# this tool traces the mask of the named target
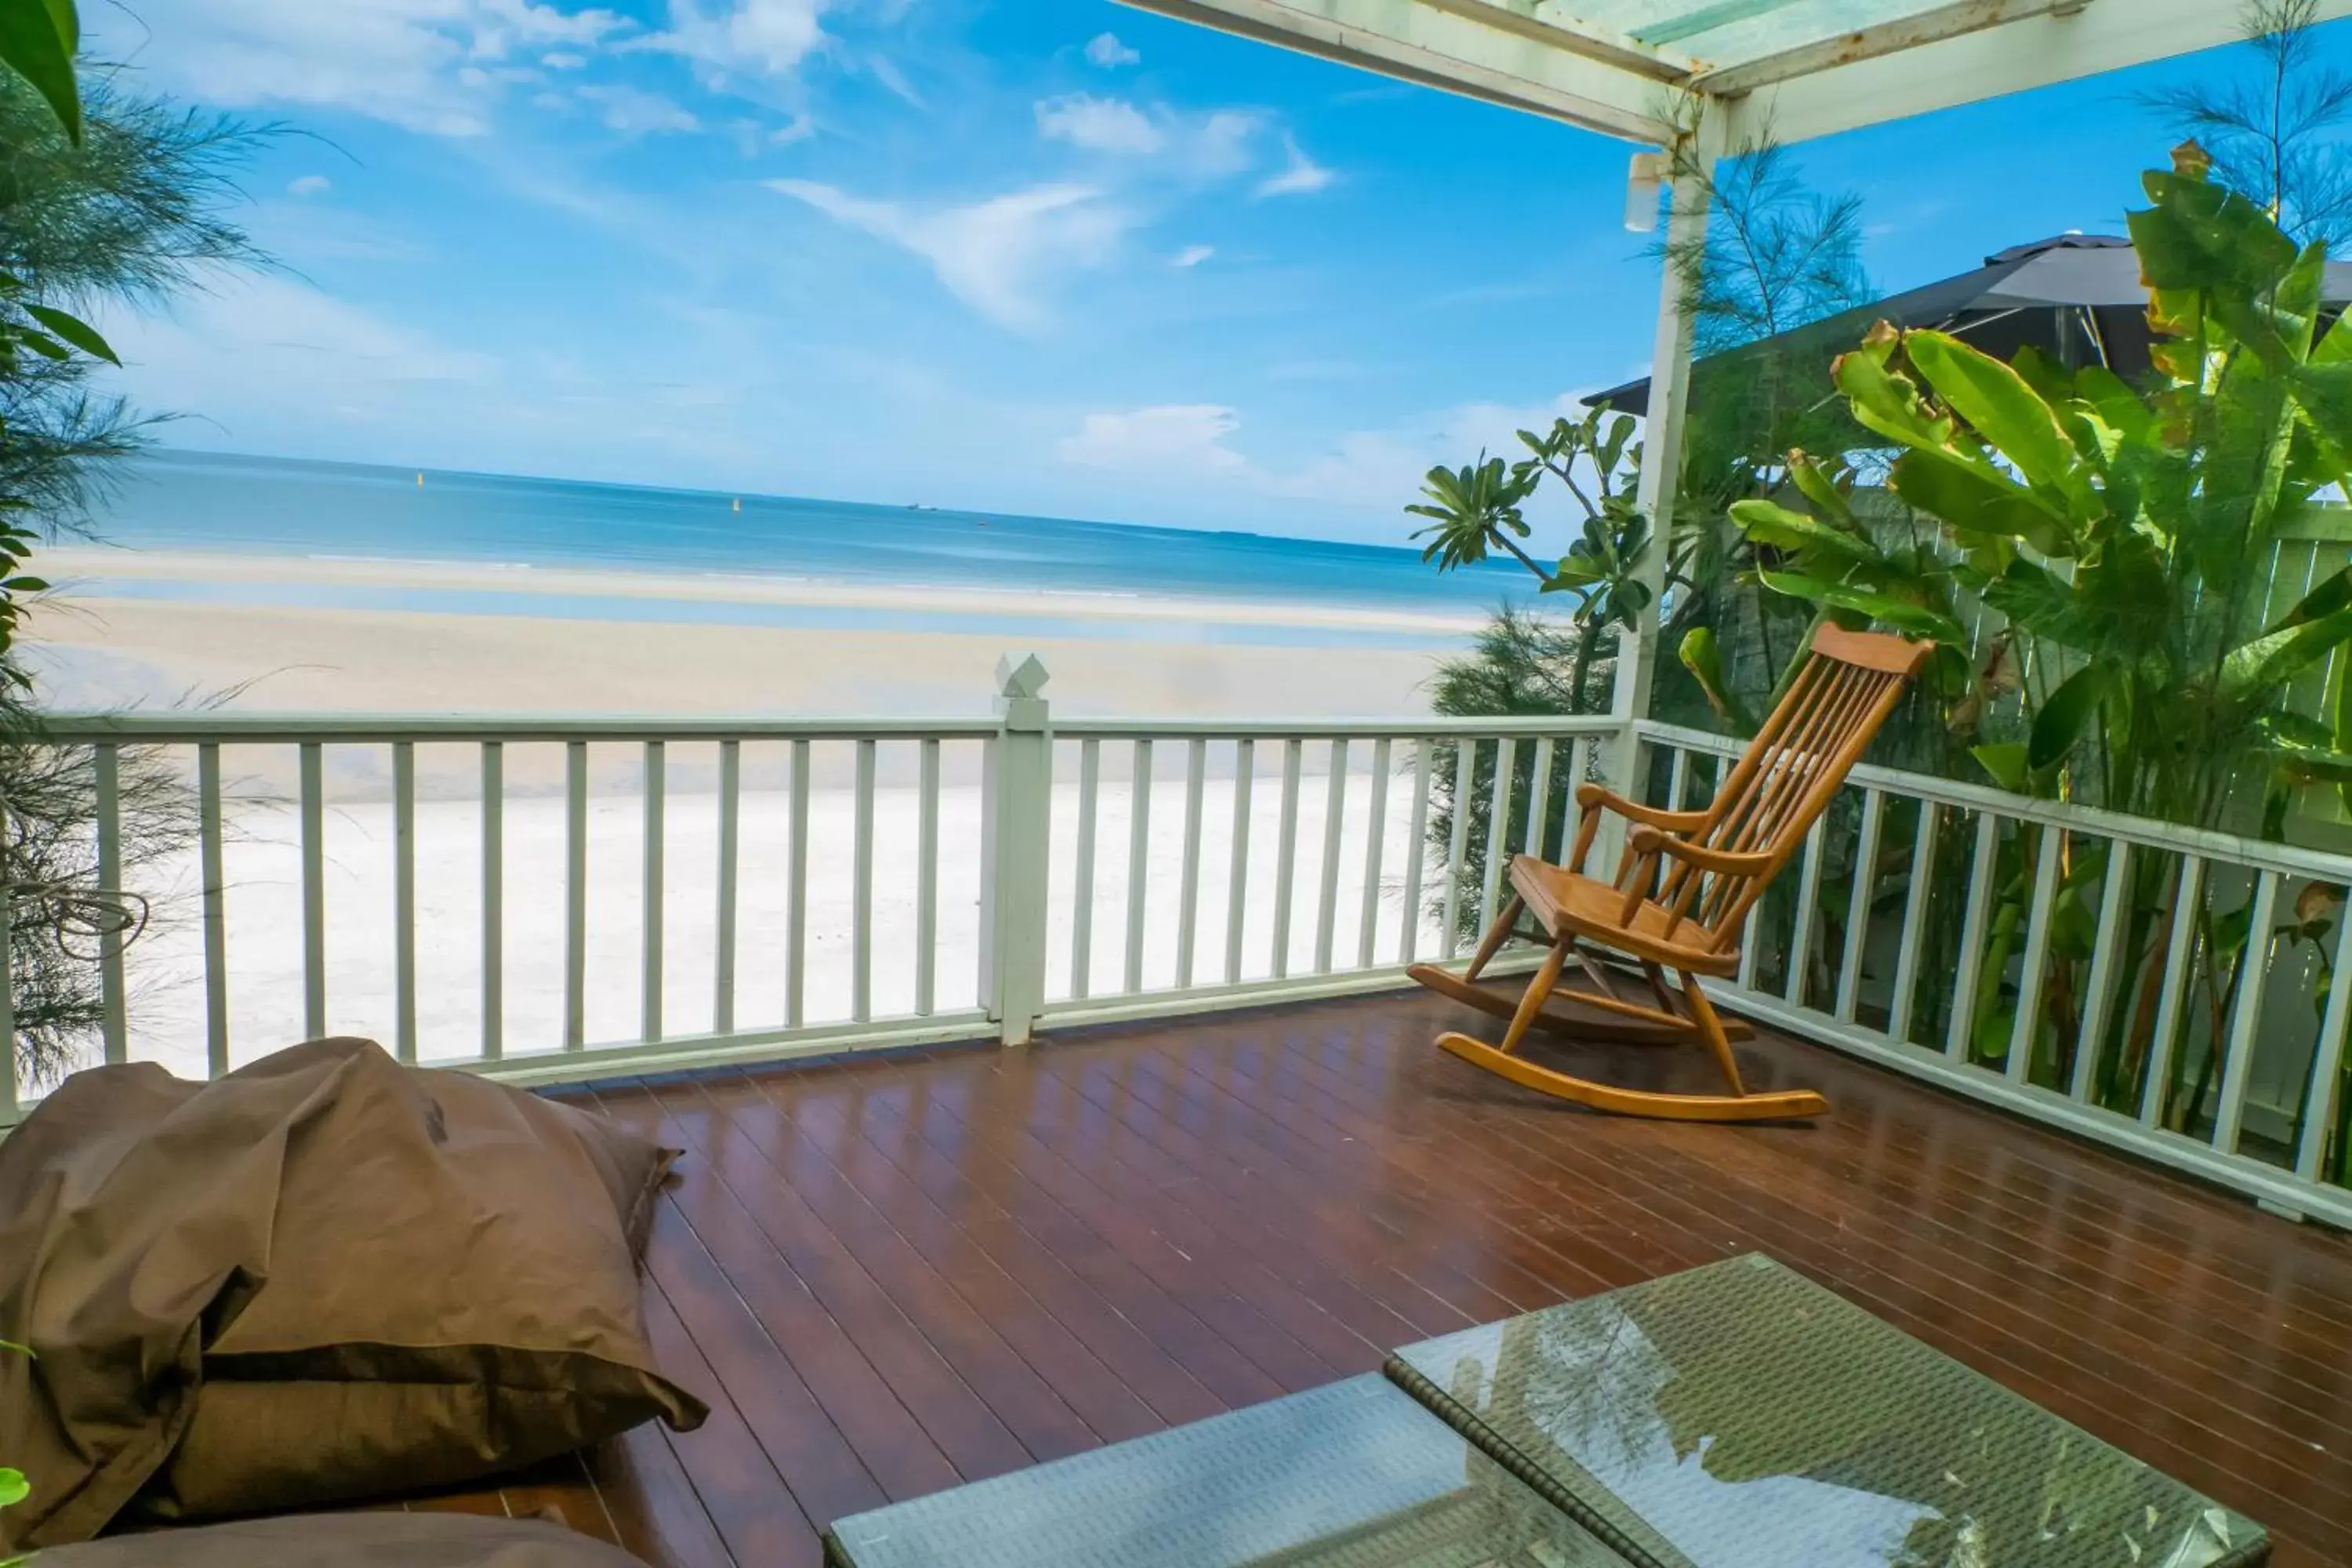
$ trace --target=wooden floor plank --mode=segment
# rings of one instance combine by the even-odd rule
[[[2042,1269],[2043,1291],[2021,1302],[2006,1287],[2021,1268],[2038,1267],[2021,1255],[2026,1247],[2003,1230],[1984,1236],[1983,1256],[1957,1246],[1937,1260],[1945,1277],[1981,1316],[2032,1323],[2036,1333],[2069,1335],[2093,1324],[2097,1333],[2084,1345],[2086,1356],[2105,1361],[2114,1373],[2179,1380],[2184,1395],[2210,1400],[2230,1388],[2259,1387],[2276,1365],[2240,1342],[2243,1335],[2178,1335],[2164,1342],[2151,1337],[2150,1319],[2137,1310],[2143,1293],[2136,1289],[2111,1289],[2103,1297],[2074,1276]],[[2341,1372],[2323,1369],[2324,1394],[2290,1382],[2287,1386],[2307,1396],[2302,1405],[2277,1402],[2266,1388],[2259,1415],[2285,1436],[2333,1452],[2352,1453],[2352,1446],[2319,1408],[2332,1403],[2342,1416]],[[1871,1173],[1883,1200],[1895,1188],[1907,1189],[1887,1222],[1909,1226],[1927,1222],[1955,1243],[1978,1233],[1942,1211],[1935,1194],[1906,1191],[1914,1184],[1891,1171]],[[1532,1145],[1507,1130],[1488,1137],[1509,1143],[1517,1161],[1548,1164],[1572,1184],[1562,1194],[1583,1197],[1593,1190],[1556,1157],[1566,1141],[1549,1139]],[[1750,1150],[1721,1151],[1701,1131],[1665,1135],[1716,1155],[1716,1169],[1731,1171]],[[1816,1215],[1825,1225],[1852,1232],[1851,1197],[1843,1188]],[[1804,1196],[1774,1173],[1763,1182],[1779,1199],[1801,1203]],[[1682,1178],[1697,1161],[1662,1173],[1669,1190],[1687,1188]],[[1676,1214],[1676,1223],[1704,1230],[1707,1217],[1703,1209]],[[1353,1128],[1369,1135],[1370,1110],[1359,1104]],[[2249,1325],[2257,1336],[2277,1315],[2266,1312],[2263,1321]],[[1323,1087],[1345,1094],[1350,1086],[1333,1079]],[[2135,1309],[2128,1317],[2107,1310],[2112,1304]],[[1475,1170],[1464,1169],[1465,1184],[1475,1182]],[[1819,1166],[1837,1163],[1825,1151]],[[1863,1181],[1864,1173],[1853,1169],[1848,1180]],[[1475,1163],[1466,1157],[1457,1169]]]
[[[987,1290],[1001,1276],[976,1252],[940,1268],[912,1245],[841,1171],[824,1140],[846,1110],[842,1095],[813,1100],[799,1115],[782,1115],[764,1095],[738,1079],[695,1086],[738,1135],[721,1158],[748,1183],[774,1182],[765,1211],[772,1217],[797,1220],[795,1234],[806,1245],[818,1229],[888,1299],[1023,1446],[1030,1463],[1097,1447],[1102,1440],[971,1297],[978,1294],[1015,1335],[1046,1321],[1023,1292]],[[1073,1342],[1034,1345],[1040,1363],[1071,1353]],[[773,1202],[780,1192],[791,1194],[789,1205]]]
[[[673,1448],[671,1435],[657,1426],[640,1427],[578,1456],[612,1526],[612,1538],[624,1549],[646,1562],[678,1568],[732,1568],[734,1559]]]
[[[801,1281],[821,1309],[923,1429],[959,1477],[967,1481],[1007,1472],[1034,1462],[1010,1427],[925,1334],[908,1312],[925,1312],[925,1302],[894,1300],[802,1201],[792,1182],[765,1163],[722,1108],[701,1109],[705,1099],[690,1086],[663,1098],[667,1127],[678,1131],[696,1163],[712,1173],[724,1194],[711,1197],[707,1212],[730,1225],[728,1246],[736,1256],[759,1256],[761,1244]]]
[[[904,1243],[1051,1387],[1086,1427],[1083,1442],[1058,1439],[1065,1451],[1150,1433],[1165,1423],[1087,1342],[1066,1326],[1046,1298],[1033,1292],[1020,1275],[953,1220],[873,1142],[876,1113],[862,1088],[854,1096],[770,1102],[784,1124],[824,1152],[840,1181],[826,1193],[828,1223],[848,1208],[847,1222],[864,1228],[861,1209]],[[766,1100],[768,1091],[754,1080],[741,1079],[744,1093]],[[772,1127],[777,1118],[738,1116],[754,1129]]]
[[[1562,1196],[1590,1193],[1593,1181],[1613,1182],[1643,1193],[1653,1227],[1694,1226],[1696,1215],[1676,1193],[1696,1163],[1662,1162],[1651,1146],[1681,1143],[1717,1155],[1712,1184],[1695,1197],[1742,1226],[1741,1239],[1811,1271],[1923,1338],[1980,1363],[1980,1370],[2035,1381],[2025,1392],[2075,1418],[2096,1410],[2110,1426],[2128,1426],[2167,1448],[2161,1463],[2198,1485],[2247,1439],[2228,1385],[2184,1385],[2175,1391],[2179,1405],[2196,1409],[2194,1420],[2157,1400],[2102,1343],[2077,1342],[2070,1357],[2052,1354],[2044,1340],[2065,1330],[2056,1323],[2032,1333],[2019,1331],[2014,1303],[1972,1292],[1946,1254],[1923,1253],[1935,1269],[1889,1268],[1911,1233],[1911,1216],[1850,1202],[1824,1226],[1790,1225],[1785,1215],[1793,1194],[1786,1183],[1764,1188],[1722,1179],[1729,1164],[1706,1129],[1686,1128],[1648,1136],[1628,1136],[1625,1123],[1595,1121],[1588,1139],[1544,1139],[1517,1145],[1539,1180],[1547,1166],[1574,1179]],[[2268,1510],[2310,1507],[2338,1485],[2334,1457],[2316,1454],[2312,1474],[2291,1477]],[[1598,1162],[1580,1158],[1586,1143],[1624,1142]],[[1836,1137],[1826,1124],[1821,1129],[1772,1130],[1797,1140]],[[2000,1358],[2000,1367],[1981,1364],[1982,1355]]]
[[[1367,1149],[1344,1148],[1336,1162],[1271,1123],[1245,1094],[1223,1095],[1219,1074],[1201,1073],[1191,1060],[1148,1050],[1117,1061],[1118,1081],[1128,1090],[1122,1112],[1135,1139],[1187,1168],[1247,1215],[1269,1258],[1301,1258],[1302,1236],[1313,1244],[1312,1256],[1330,1267],[1344,1260],[1359,1290],[1425,1337],[1523,1311],[1528,1283],[1492,1266],[1491,1255],[1460,1257],[1453,1244],[1454,1228],[1435,1208],[1386,1186]],[[1395,1341],[1395,1331],[1377,1321],[1358,1330],[1375,1341]],[[1076,1081],[1101,1104],[1103,1075],[1087,1074]],[[1263,1199],[1268,1191],[1282,1194],[1280,1208],[1270,1209]]]
[[[756,1373],[728,1382],[689,1333],[668,1291],[656,1282],[646,1293],[648,1336],[659,1363],[685,1383],[709,1390],[709,1415],[700,1428],[671,1436],[671,1447],[730,1556],[740,1564],[772,1563],[803,1568],[822,1562],[812,1520],[771,1460],[742,1413],[746,1405],[757,1409],[765,1386]]]
[[[709,1312],[697,1327],[697,1343],[732,1376],[760,1383],[796,1406],[795,1381],[812,1401],[800,1418],[780,1408],[769,1441],[813,1445],[814,1456],[779,1456],[776,1466],[795,1487],[811,1481],[822,1489],[810,1510],[819,1522],[844,1510],[841,1499],[868,1507],[880,1500],[921,1495],[956,1483],[960,1475],[922,1419],[913,1412],[758,1226],[755,1218],[703,1159],[690,1156],[702,1140],[687,1135],[656,1099],[644,1094],[631,1099],[606,1097],[606,1107],[653,1135],[676,1137],[690,1150],[657,1214],[648,1262],[656,1276],[689,1311],[707,1302]],[[674,1214],[695,1242],[666,1253],[664,1218]],[[709,1284],[686,1289],[684,1271],[702,1269],[697,1252],[708,1255]],[[756,1338],[744,1331],[734,1307],[744,1309],[759,1331]],[[879,1486],[871,1489],[858,1483],[861,1470]]]
[[[1274,1314],[1297,1306],[1296,1300],[1251,1258],[1222,1256],[1207,1268],[1169,1233],[1197,1234],[1185,1193],[1160,1193],[1157,1203],[1129,1201],[1129,1183],[1109,1153],[1109,1120],[1076,1094],[1063,1093],[1044,1100],[1013,1102],[1012,1098],[981,1102],[998,1114],[982,1117],[975,1106],[937,1100],[927,1109],[952,1121],[955,1130],[933,1135],[973,1142],[1016,1165],[1027,1180],[1091,1234],[1110,1243],[1118,1257],[1272,1383],[1236,1401],[1244,1404],[1277,1392],[1319,1386],[1340,1374],[1274,1321]],[[1119,1196],[1106,1187],[1106,1182],[1119,1183]]]
[[[580,1473],[549,1470],[411,1506],[555,1512],[665,1568],[814,1563],[819,1529],[842,1514],[1364,1371],[1397,1343],[1753,1249],[1769,1253],[2009,1386],[2272,1527],[2277,1568],[2352,1568],[2352,1243],[1827,1052],[1761,1032],[1739,1054],[1753,1084],[1820,1087],[1836,1110],[1812,1126],[1707,1127],[1605,1118],[1517,1089],[1433,1047],[1461,1011],[1418,994],[1074,1032],[1019,1052],[956,1047],[604,1086],[583,1099],[689,1152],[658,1209],[648,1257],[648,1321],[666,1366],[716,1394],[711,1426],[674,1438],[648,1428],[583,1455]],[[1685,1071],[1673,1052],[1607,1058],[1617,1078]]]
[[[951,1133],[935,1143],[924,1131],[951,1121],[944,1114],[921,1116],[895,1095],[880,1094],[865,1102],[865,1128],[887,1153],[891,1166],[1011,1273],[1149,1404],[1159,1422],[1170,1425],[1200,1418],[1270,1395],[1278,1386],[1116,1254],[1111,1243],[1084,1226],[988,1150]],[[785,1075],[761,1075],[763,1091]]]
[[[503,1480],[499,1490],[507,1513],[512,1517],[552,1521],[613,1544],[620,1544],[615,1527],[578,1454],[566,1454]]]
[[[1034,1059],[1006,1064],[1015,1072],[1007,1090],[1036,1096],[1060,1091],[1076,1094],[1102,1113],[1111,1126],[1100,1173],[1114,1191],[1134,1194],[1186,1187],[1191,1197],[1174,1218],[1177,1243],[1195,1257],[1200,1247],[1219,1246],[1255,1264],[1276,1287],[1265,1297],[1277,1321],[1334,1367],[1354,1368],[1372,1352],[1475,1321],[1431,1299],[1413,1303],[1412,1317],[1380,1298],[1366,1271],[1349,1268],[1321,1243],[1339,1216],[1316,1194],[1291,1188],[1250,1151],[1227,1148],[1211,1173],[1188,1153],[1198,1142],[1194,1134],[1173,1124],[1149,1079],[1128,1069],[1149,1066],[1144,1058],[1096,1059],[1067,1079],[1034,1073]]]

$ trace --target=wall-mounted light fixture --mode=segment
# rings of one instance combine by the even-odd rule
[[[1669,172],[1668,154],[1655,150],[1634,153],[1630,165],[1624,222],[1626,230],[1636,233],[1651,233],[1656,230],[1661,192]]]

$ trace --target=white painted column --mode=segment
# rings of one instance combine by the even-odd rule
[[[1035,655],[1005,655],[997,665],[999,732],[990,742],[983,784],[980,985],[982,1005],[1006,1046],[1028,1043],[1045,1005],[1052,741],[1048,702],[1040,695],[1049,675]]]
[[[1708,223],[1709,183],[1723,146],[1720,114],[1703,121],[1676,161],[1665,239],[1668,260],[1664,265],[1637,500],[1651,522],[1652,544],[1639,573],[1652,591],[1652,609],[1640,619],[1637,635],[1620,642],[1611,713],[1623,727],[1610,746],[1605,765],[1609,785],[1632,796],[1640,794],[1634,770],[1640,751],[1631,725],[1648,714],[1658,647],[1665,569],[1677,492],[1690,382],[1696,300],[1688,297],[1687,278],[1672,258],[1703,243]],[[1602,844],[1593,862],[1604,876],[1615,866],[1623,826],[1611,816],[1601,825]]]

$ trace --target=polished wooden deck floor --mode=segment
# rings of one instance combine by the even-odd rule
[[[592,1097],[614,1116],[689,1151],[656,1224],[646,1266],[650,1328],[667,1368],[712,1404],[709,1424],[685,1436],[648,1429],[514,1486],[414,1505],[555,1514],[667,1568],[815,1564],[819,1527],[838,1517],[1376,1368],[1394,1345],[1751,1249],[1763,1249],[2021,1393],[2270,1526],[2282,1568],[2352,1563],[2352,1245],[1806,1046],[1769,1037],[1741,1050],[1757,1080],[1817,1084],[1838,1109],[1818,1126],[1725,1128],[1607,1119],[1536,1097],[1439,1053],[1430,1040],[1458,1011],[1420,994],[1075,1034],[1021,1052],[978,1047],[599,1086]]]

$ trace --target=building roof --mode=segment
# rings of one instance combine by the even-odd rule
[[[1701,361],[1697,374],[1713,365],[1800,342],[1820,345],[1823,356],[1850,348],[1877,321],[1950,331],[2005,362],[2029,344],[2067,363],[2101,362],[2131,380],[2150,369],[2147,294],[2131,241],[2116,236],[2068,234],[1996,251],[1977,268],[1891,295],[1864,306]],[[1590,396],[1586,405],[1639,415],[1647,413],[1649,381],[1644,377]],[[2324,298],[2333,307],[2352,302],[2352,263],[2330,262]]]

